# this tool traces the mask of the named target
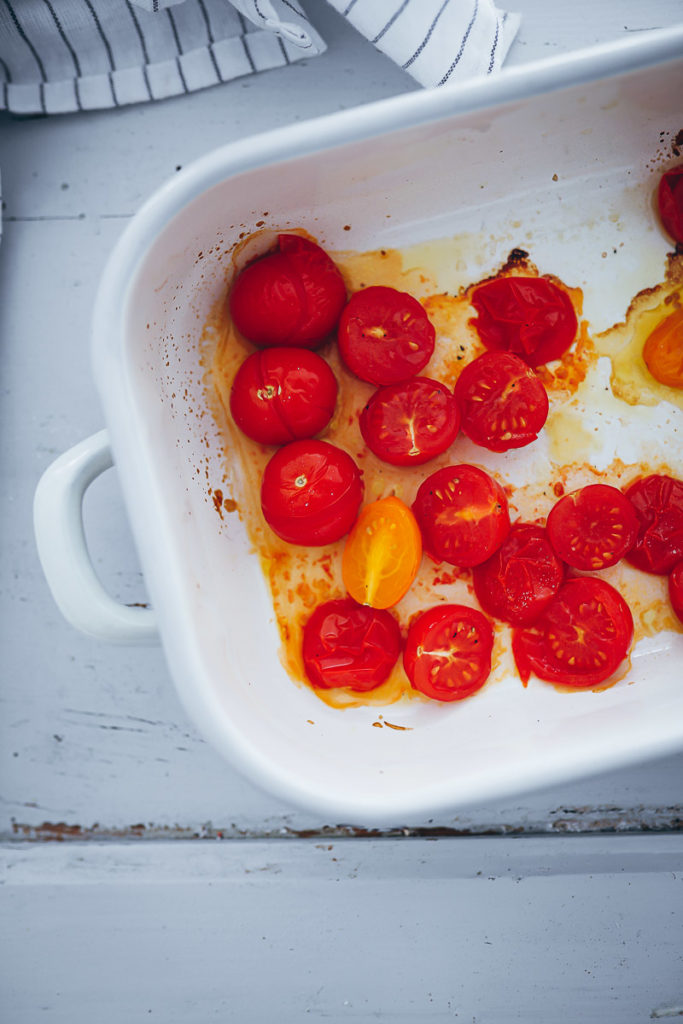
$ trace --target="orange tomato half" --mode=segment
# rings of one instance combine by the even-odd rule
[[[380,609],[386,609],[396,604],[405,594],[415,578],[422,555],[421,535],[416,519],[409,507],[396,497],[388,497],[369,504],[361,512],[346,541],[342,559],[342,577],[349,594],[358,603]]]
[[[643,358],[649,371],[656,380],[667,386],[679,389],[683,388],[683,308],[678,308],[658,324],[648,337],[643,348]]]

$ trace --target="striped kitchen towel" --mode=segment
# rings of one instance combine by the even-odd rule
[[[321,54],[327,47],[297,0],[0,0],[0,108],[19,114],[50,114],[111,107],[166,98]],[[491,0],[328,0],[355,28],[424,86],[443,85],[496,71],[500,66],[517,30],[520,17],[499,11]],[[309,0],[309,10],[315,12],[317,0]]]

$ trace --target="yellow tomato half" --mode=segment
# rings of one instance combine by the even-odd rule
[[[346,541],[342,561],[342,577],[348,592],[358,603],[380,609],[388,608],[396,604],[405,594],[415,578],[422,555],[422,544],[420,530],[412,511],[397,497],[388,497],[369,504],[361,512]]]
[[[678,308],[658,324],[648,337],[643,348],[643,358],[649,371],[656,380],[667,386],[679,389],[683,388],[683,308]]]

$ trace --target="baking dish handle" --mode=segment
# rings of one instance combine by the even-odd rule
[[[95,479],[113,465],[108,431],[102,430],[68,450],[50,465],[39,481],[34,498],[34,527],[39,556],[51,592],[64,617],[75,627],[92,636],[118,644],[146,644],[158,642],[156,619],[153,609],[127,606],[118,602],[107,593],[96,574],[88,551],[83,524],[82,503],[86,490]]]

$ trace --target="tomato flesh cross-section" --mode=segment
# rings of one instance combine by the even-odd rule
[[[484,615],[474,608],[455,604],[436,605],[420,615],[410,624],[404,651],[404,668],[413,688],[433,699],[448,702],[461,700],[480,690],[490,674],[493,642],[493,629]]]
[[[507,352],[493,351],[484,353],[464,368],[455,386],[455,395],[460,409],[462,430],[472,441],[497,453],[527,445],[536,439],[548,416],[549,403],[544,385],[529,366],[519,356]]]
[[[552,508],[547,519],[547,531],[555,552],[569,565],[582,571],[600,570],[616,564],[632,547],[638,533],[639,522],[631,503],[617,488],[602,484],[589,485],[562,497]]]
[[[513,632],[513,655],[522,680],[525,684],[532,673],[543,680],[578,688],[592,687],[605,682],[626,658],[633,638],[633,619],[627,603],[615,588],[602,579],[588,576],[571,579],[565,582],[537,620],[530,626],[515,628]]]
[[[454,442],[460,423],[460,415],[454,395],[443,383],[424,377],[417,377],[409,381],[380,388],[371,396],[361,414],[359,422],[361,433],[367,445],[377,457],[392,465],[405,466],[422,464],[444,452]]]
[[[422,549],[420,530],[412,512],[400,499],[392,496],[371,503],[362,510],[346,541],[342,559],[342,576],[348,592],[358,603],[378,608],[388,608],[400,601],[412,584],[420,564]]]
[[[666,575],[683,556],[683,481],[664,474],[652,474],[633,483],[623,492],[633,506],[639,521],[639,529],[635,542],[626,556],[627,561],[641,570],[659,575]]]

